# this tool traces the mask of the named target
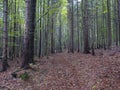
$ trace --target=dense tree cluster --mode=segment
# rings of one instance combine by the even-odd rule
[[[111,49],[112,46],[119,46],[120,44],[120,0],[0,0],[0,39],[2,43],[0,43],[0,54],[2,57],[2,61],[3,65],[2,67],[2,71],[4,71],[9,67],[8,62],[7,64],[8,59],[13,59],[18,57],[22,57],[22,63],[21,68],[27,68],[29,67],[29,63],[34,63],[34,56],[39,57],[47,56],[50,54],[54,53],[61,52],[67,49],[69,53],[70,52],[74,53],[74,51],[82,52],[86,54],[90,53],[92,51],[93,56],[95,54],[93,49],[98,49],[102,48],[107,49]]]

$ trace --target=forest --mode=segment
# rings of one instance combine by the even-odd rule
[[[0,90],[120,90],[120,0],[0,0],[0,62]]]

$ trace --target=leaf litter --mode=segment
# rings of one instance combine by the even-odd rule
[[[29,80],[25,81],[19,78],[13,78],[11,75],[11,74],[15,69],[19,67],[20,64],[16,65],[15,61],[11,61],[9,62],[11,66],[6,72],[0,73],[0,90],[120,90],[120,52],[116,52],[114,56],[113,53],[111,56],[110,51],[102,51],[103,54],[99,54],[102,52],[100,50],[96,50],[96,56],[92,56],[91,54],[87,54],[87,55],[81,53],[77,53],[75,52],[74,54],[63,52],[65,53],[53,54],[55,55],[50,55],[48,59],[45,57],[44,57],[41,59],[36,59],[36,65],[33,65],[33,67],[35,70],[36,71],[30,70],[26,70],[28,73],[30,77]],[[22,59],[19,59],[19,63],[20,61]]]

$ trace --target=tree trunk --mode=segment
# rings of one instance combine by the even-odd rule
[[[119,34],[119,47],[120,45],[120,0],[118,0],[118,26],[119,32],[118,30]]]
[[[3,9],[4,17],[4,24],[3,37],[3,51],[2,55],[3,53],[2,63],[2,67],[1,71],[6,71],[9,66],[7,60],[8,56],[7,58],[8,54],[7,56],[8,51],[7,53],[8,43],[8,27],[7,29],[8,25],[8,0],[4,0],[3,2],[4,4],[2,5],[4,5]]]
[[[26,0],[26,18],[25,29],[24,44],[23,55],[23,59],[21,67],[22,68],[26,69],[29,68],[29,63],[33,63],[34,61],[33,62],[34,52],[34,38],[35,24],[35,20],[36,6],[36,0]]]
[[[77,52],[80,52],[80,41],[79,28],[79,17],[78,19],[79,15],[79,9],[78,5],[79,7],[78,3],[79,4],[78,0],[77,1],[77,31],[78,41],[78,45]]]
[[[15,45],[16,41],[16,31],[17,27],[16,20],[16,0],[14,2],[15,6],[14,4],[14,34],[13,39],[12,52],[12,57],[11,55],[12,59],[12,61],[15,56],[15,47],[16,43]]]
[[[60,25],[59,26],[59,52],[62,52],[62,39],[61,41],[62,37],[62,33],[61,28],[62,30],[62,23],[61,18],[62,20],[61,16],[61,12],[59,16],[59,21]]]
[[[51,27],[52,31],[51,32],[51,53],[55,53],[55,45],[54,32],[55,31],[54,28],[54,21],[55,23],[54,19],[55,15],[56,14],[52,13],[52,17],[51,20],[52,18],[51,23],[52,24]],[[54,1],[55,0],[51,1],[51,5],[54,5]]]
[[[88,0],[84,0],[84,22],[83,20],[84,24],[84,33],[83,31],[84,35],[84,53],[86,54],[90,53],[89,50],[89,41],[88,37],[89,39],[88,31],[89,33],[89,29],[88,26],[89,28],[88,23]]]
[[[69,45],[70,43],[69,48],[69,52],[75,53],[74,52],[74,20],[73,22],[74,18],[74,17],[73,13],[74,15],[73,7],[73,0],[68,0],[69,5],[68,10],[68,24],[69,22],[68,27],[71,27],[69,28],[70,32],[70,36]]]
[[[112,36],[111,33],[111,19],[110,6],[110,0],[107,0],[107,4],[108,14],[107,15],[108,19],[107,17],[108,21],[108,33],[107,31],[108,35],[108,49],[112,48],[111,47],[112,40],[111,37]]]

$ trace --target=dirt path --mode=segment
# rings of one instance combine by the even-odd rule
[[[120,82],[119,81],[116,76],[116,75],[118,76],[119,69],[118,68],[120,67],[116,67],[120,65],[120,61],[119,60],[114,57],[116,56],[111,57],[107,56],[96,56],[94,57],[90,55],[81,55],[76,53],[74,54],[65,54],[61,53],[63,54],[58,54],[53,56],[51,60],[51,65],[53,68],[51,69],[51,73],[53,74],[49,74],[47,75],[51,75],[50,84],[49,82],[48,87],[51,87],[51,90],[120,90],[118,86],[120,85],[116,83]],[[112,66],[114,69],[113,71],[111,68]],[[47,87],[46,90],[49,90]],[[114,64],[114,66],[111,65]],[[55,82],[54,83],[54,84],[51,83]],[[118,64],[117,66],[115,65]],[[116,72],[118,73],[113,73]],[[115,80],[117,79],[118,81]],[[113,61],[114,60],[116,61]]]
[[[98,63],[93,63],[95,62],[91,59],[90,61],[87,57],[85,58],[83,59],[85,60],[79,59],[82,57],[78,56],[74,55],[74,54],[72,55],[68,54],[70,55],[65,55],[61,54],[63,55],[58,55],[57,58],[55,56],[56,61],[53,61],[57,63],[56,64],[61,66],[62,68],[62,70],[66,70],[66,72],[64,72],[69,74],[67,75],[71,74],[72,75],[71,77],[67,76],[68,78],[68,84],[69,83],[73,83],[73,85],[76,86],[70,89],[70,87],[68,90],[91,90],[95,88],[95,86],[97,79],[97,75],[96,70],[98,66],[96,64]],[[72,81],[70,80],[69,79],[71,79],[72,76],[73,80]]]
[[[96,74],[95,69],[98,69],[96,68],[98,67],[94,68],[95,67],[93,66],[98,66],[93,64],[95,63],[91,60],[88,60],[89,57],[82,60],[80,56],[77,56],[73,54],[72,55],[68,54],[67,55],[65,54],[60,54],[53,56],[51,60],[51,64],[50,67],[52,66],[51,70],[51,74],[47,74],[50,75],[51,75],[52,78],[49,81],[51,82],[47,84],[49,88],[50,87],[52,88],[50,89],[57,90],[92,90],[92,88],[95,88],[96,80]],[[54,85],[52,81],[54,80]]]

